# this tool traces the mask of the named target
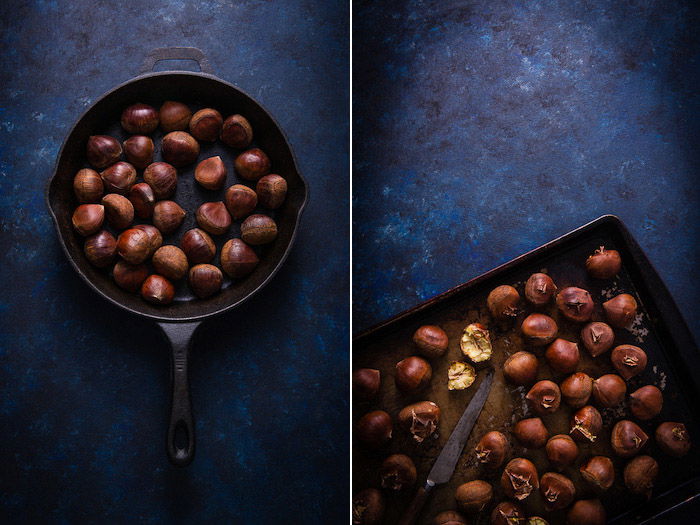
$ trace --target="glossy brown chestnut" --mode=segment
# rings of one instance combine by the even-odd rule
[[[282,205],[286,197],[287,191],[287,183],[285,179],[279,175],[275,174],[268,174],[259,179],[256,185],[256,191],[259,203],[264,207],[270,209],[277,209]]]
[[[381,525],[385,511],[385,504],[384,497],[378,489],[368,488],[354,495],[352,503],[352,525]]]
[[[226,118],[222,126],[220,137],[223,143],[231,147],[239,149],[247,148],[251,143],[253,139],[253,130],[248,120],[244,117],[238,114],[234,114]]]
[[[468,514],[475,514],[484,510],[489,504],[493,497],[493,490],[490,483],[482,480],[473,480],[459,486],[456,490],[455,495],[455,499],[460,510]]]
[[[257,195],[254,190],[244,185],[236,184],[227,189],[224,200],[227,209],[234,220],[239,220],[249,215],[257,207]]]
[[[86,156],[89,163],[94,167],[98,169],[103,169],[117,162],[122,153],[122,148],[119,142],[114,137],[103,135],[89,136],[86,151]]]
[[[188,271],[189,267],[187,259],[183,251],[178,247],[171,245],[166,245],[158,248],[152,256],[152,263],[155,270],[158,274],[163,276],[172,281],[176,281],[184,278]]]
[[[147,266],[143,263],[135,265],[130,264],[120,259],[115,265],[113,271],[113,278],[118,286],[127,291],[134,293],[139,292],[143,283],[149,274]]]
[[[174,131],[167,134],[162,140],[161,147],[163,159],[170,164],[176,167],[186,166],[195,162],[200,152],[200,147],[198,142],[189,134],[183,131]]]
[[[171,165],[165,162],[155,162],[147,167],[144,171],[143,176],[144,180],[152,189],[157,200],[168,199],[174,195],[177,185],[178,178],[176,169]]]
[[[166,235],[174,232],[180,227],[185,217],[186,213],[176,202],[168,200],[161,201],[158,201],[154,206],[152,218],[153,225]]]
[[[546,444],[545,449],[548,460],[552,466],[558,470],[562,470],[566,467],[574,463],[578,456],[579,450],[577,445],[570,436],[563,434],[559,434],[550,438]]]
[[[112,193],[104,196],[101,202],[105,209],[105,213],[106,219],[111,226],[119,231],[127,228],[132,224],[134,217],[134,208],[130,200],[123,196],[115,193]]]
[[[414,392],[423,388],[429,385],[432,375],[432,369],[428,361],[420,357],[412,356],[401,361],[396,364],[396,373],[395,378],[396,386],[401,392],[406,393]]]
[[[525,318],[521,326],[521,331],[526,342],[534,346],[544,346],[552,342],[556,337],[558,330],[556,322],[549,316],[542,314],[534,313]]]
[[[117,193],[122,195],[126,195],[133,184],[135,183],[137,174],[135,168],[129,163],[120,161],[112,165],[100,173],[106,192],[111,193]]]
[[[234,164],[236,173],[246,180],[256,181],[269,173],[271,165],[270,160],[265,152],[258,148],[252,148],[242,153],[235,159]]]
[[[77,233],[85,237],[95,234],[101,229],[104,221],[105,213],[105,209],[103,205],[97,204],[80,204],[75,210],[72,216],[72,224]]]
[[[527,448],[535,449],[544,447],[547,441],[549,434],[540,417],[524,419],[515,424],[513,428],[513,434],[520,444]]]
[[[132,228],[126,230],[119,235],[117,243],[117,252],[124,260],[131,264],[138,264],[144,262],[148,257],[150,253],[150,239],[147,233],[140,229]]]
[[[593,313],[594,305],[593,301],[589,292],[583,289],[575,287],[568,287],[561,290],[557,295],[556,301],[558,309],[567,318],[573,321],[580,322],[588,321]]]
[[[368,400],[374,398],[379,392],[381,384],[381,374],[378,369],[362,368],[353,372],[352,380],[353,386],[353,393],[355,397],[361,400]]]
[[[190,288],[197,297],[201,299],[210,297],[218,293],[221,289],[223,282],[223,276],[221,270],[216,266],[209,264],[199,264],[194,266],[189,270],[188,281]]]
[[[520,298],[519,294],[514,287],[507,285],[501,285],[492,290],[487,297],[487,306],[492,316],[496,319],[502,320],[515,317],[517,315]]]
[[[388,443],[392,436],[393,427],[391,417],[385,411],[377,410],[368,413],[361,417],[357,424],[357,437],[359,441],[369,448],[379,448]]]
[[[527,300],[536,306],[542,306],[550,302],[557,290],[558,289],[549,275],[542,273],[535,273],[529,277],[525,285],[524,295]]]
[[[127,139],[123,144],[123,149],[126,160],[139,169],[143,169],[153,162],[154,145],[152,139],[146,136],[140,135],[136,135]]]
[[[588,401],[592,393],[593,381],[591,377],[581,371],[566,378],[560,385],[560,389],[565,402],[571,407],[577,409],[585,405]]]
[[[379,470],[382,488],[397,491],[411,487],[415,484],[417,477],[417,473],[415,465],[409,456],[402,454],[393,454],[385,459],[382,463]]]
[[[642,455],[634,458],[628,462],[624,469],[623,474],[625,485],[632,493],[645,495],[650,500],[653,485],[655,480],[658,475],[659,469],[658,464],[655,459],[647,455]]]
[[[611,445],[616,455],[625,458],[631,457],[639,453],[646,443],[649,438],[640,427],[634,422],[627,420],[622,420],[614,425],[611,434]]]
[[[479,463],[487,468],[494,469],[500,468],[509,452],[509,446],[507,438],[503,433],[496,431],[490,431],[481,438],[479,442],[475,447],[476,458]]]
[[[557,473],[549,472],[543,475],[540,480],[540,491],[543,497],[545,509],[549,511],[561,510],[567,507],[573,502],[576,492],[573,482],[567,477]]]
[[[163,242],[163,238],[160,231],[152,225],[148,224],[139,224],[132,227],[144,231],[148,235],[149,241],[149,252],[148,257],[151,257],[155,252],[161,246]]]
[[[547,380],[543,380],[536,383],[529,391],[526,396],[526,400],[533,411],[539,415],[551,414],[557,411],[560,405],[561,399],[561,393],[558,385],[551,381]]]
[[[104,185],[101,178],[97,172],[89,168],[85,168],[78,171],[73,180],[73,188],[75,196],[79,203],[95,203],[99,202],[104,192]]]
[[[413,335],[413,341],[417,348],[420,354],[428,358],[433,358],[442,356],[446,352],[448,345],[448,337],[444,330],[438,326],[432,325],[425,325],[418,328]]]
[[[603,309],[610,324],[615,327],[622,328],[627,328],[633,321],[637,313],[637,303],[634,297],[629,294],[620,294],[603,303]]]
[[[196,220],[199,227],[213,235],[221,235],[227,232],[231,225],[232,220],[223,202],[207,202],[202,204],[198,209],[196,213]]]
[[[275,221],[270,217],[260,214],[254,214],[246,218],[240,226],[241,236],[242,240],[248,244],[253,245],[260,245],[272,242],[277,236],[278,231]]]
[[[643,372],[646,367],[647,361],[647,355],[642,349],[633,345],[619,345],[612,350],[611,357],[611,363],[622,377],[626,381]]]
[[[535,466],[530,460],[523,458],[515,458],[508,463],[505,468],[501,477],[501,485],[506,495],[511,498],[521,501],[527,498],[534,490],[539,488],[539,479],[537,470]]]
[[[589,500],[577,500],[566,514],[566,525],[605,525],[607,520],[605,510],[599,499],[591,499]]]
[[[451,510],[441,512],[434,517],[430,525],[468,525],[468,521],[463,515],[456,511]]]
[[[615,336],[613,330],[608,324],[600,322],[593,322],[584,326],[581,332],[581,339],[584,346],[589,352],[592,357],[596,357],[608,351],[613,346]]]
[[[616,374],[607,374],[600,377],[593,382],[592,396],[598,405],[605,408],[610,408],[619,404],[624,400],[626,392],[626,383],[621,377]]]
[[[517,385],[526,386],[532,384],[536,381],[538,368],[538,361],[536,356],[529,352],[519,351],[509,357],[505,362],[503,366],[503,370],[504,376],[508,382]]]
[[[149,105],[141,103],[137,103],[128,107],[122,112],[121,119],[121,126],[129,133],[135,135],[146,135],[151,133],[158,127],[159,121],[159,115],[156,109]]]
[[[551,369],[557,373],[566,374],[570,374],[576,371],[580,357],[578,345],[575,343],[557,337],[548,347],[545,353],[545,357]]]
[[[586,461],[579,469],[582,476],[585,480],[601,490],[607,490],[613,485],[615,478],[615,472],[612,460],[605,456],[593,456]]]
[[[216,247],[212,239],[207,233],[200,229],[194,228],[186,232],[183,236],[181,240],[180,246],[186,255],[190,265],[208,263],[214,258],[216,251]]]
[[[656,441],[662,451],[667,454],[674,457],[681,457],[687,454],[691,447],[691,441],[690,436],[684,424],[677,422],[664,422],[658,426],[655,432]]]
[[[104,268],[110,265],[114,260],[116,253],[116,240],[112,234],[105,230],[101,231],[87,238],[84,245],[84,252],[90,263],[99,268]]]
[[[129,191],[128,198],[133,206],[134,211],[137,216],[144,219],[152,216],[155,205],[155,196],[151,187],[146,183],[138,183],[133,185]]]
[[[609,279],[618,274],[621,268],[622,261],[619,252],[615,250],[607,250],[601,245],[586,261],[586,269],[591,276],[598,279]]]
[[[158,305],[165,305],[169,304],[173,301],[175,292],[174,287],[171,282],[164,277],[154,274],[146,278],[141,288],[141,295],[147,302]]]
[[[252,249],[240,239],[234,238],[228,241],[223,245],[220,256],[221,260],[221,266],[224,272],[232,278],[241,278],[251,273],[257,266],[259,262],[259,258]]]
[[[426,439],[434,434],[438,428],[441,412],[438,405],[430,401],[422,401],[404,407],[399,413],[398,418],[400,423],[413,437],[416,442],[421,443]]]
[[[216,141],[222,129],[223,119],[220,113],[216,110],[212,108],[206,108],[198,111],[192,115],[189,124],[189,128],[191,135],[199,141],[210,142]]]
[[[192,113],[188,106],[179,102],[171,101],[165,101],[160,109],[159,116],[160,126],[163,132],[168,133],[174,131],[183,131],[187,129],[192,115]]]
[[[630,394],[629,404],[632,415],[636,418],[643,421],[649,420],[655,417],[661,412],[663,405],[663,395],[660,389],[653,385],[647,385],[638,389],[634,392]]]
[[[220,156],[216,156],[205,159],[198,163],[195,169],[195,179],[203,188],[211,190],[217,190],[222,189],[226,181],[227,170]]]
[[[602,417],[597,409],[590,405],[586,405],[578,410],[571,418],[570,427],[570,435],[575,441],[582,442],[587,442],[594,443],[600,434],[602,429]]]
[[[503,501],[496,506],[491,513],[490,520],[491,525],[508,525],[521,524],[525,519],[525,514],[520,506],[510,501]]]

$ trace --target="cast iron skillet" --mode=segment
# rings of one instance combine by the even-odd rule
[[[155,320],[172,346],[171,368],[172,388],[171,413],[167,438],[167,451],[170,462],[183,467],[193,461],[195,442],[187,373],[189,350],[193,334],[202,321],[238,306],[268,283],[284,262],[293,243],[301,214],[307,198],[307,186],[299,172],[291,148],[277,123],[255,100],[232,85],[214,76],[202,52],[194,48],[160,48],[150,53],[139,76],[113,89],[101,97],[80,117],[65,140],[56,163],[55,172],[47,187],[47,202],[58,231],[60,242],[71,264],[88,285],[105,299],[134,314]],[[88,262],[83,252],[83,239],[74,232],[71,225],[72,212],[77,205],[72,188],[72,179],[77,171],[86,166],[85,149],[88,137],[95,134],[109,134],[123,141],[127,136],[119,124],[122,110],[133,103],[144,102],[158,108],[166,99],[185,102],[194,110],[204,107],[216,108],[225,116],[239,112],[250,121],[254,131],[254,143],[270,156],[273,172],[282,175],[288,182],[288,192],[285,204],[273,214],[278,226],[278,236],[275,241],[259,250],[260,262],[254,272],[242,280],[224,280],[224,289],[214,297],[204,300],[195,299],[184,284],[177,285],[175,302],[167,306],[152,305],[116,286],[108,271],[97,269]],[[178,187],[174,198],[188,213],[182,227],[175,233],[164,237],[164,244],[178,244],[183,232],[196,226],[194,213],[199,205],[205,201],[222,200],[223,193],[204,190],[192,181],[195,164],[178,170]],[[212,145],[203,144],[199,159],[221,154],[228,169],[226,188],[235,183],[245,183],[233,173],[233,160],[238,152],[219,143]],[[158,61],[167,59],[192,60],[199,64],[201,73],[183,71],[151,72]],[[214,262],[218,263],[221,245],[229,238],[240,236],[237,222],[229,233],[216,239],[217,255]],[[158,130],[151,136],[158,145],[162,134]],[[154,160],[162,160],[157,144]]]

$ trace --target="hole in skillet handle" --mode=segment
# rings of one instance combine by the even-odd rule
[[[140,71],[142,74],[154,71],[190,70],[187,68],[178,68],[177,64],[189,63],[192,62],[196,63],[202,73],[213,75],[213,70],[208,60],[204,54],[200,49],[192,47],[169,47],[153,49],[146,57]],[[177,67],[161,67],[167,64],[174,65]],[[158,63],[161,63],[157,70],[156,67]]]

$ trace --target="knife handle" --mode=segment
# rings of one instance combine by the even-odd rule
[[[416,522],[425,504],[432,489],[435,485],[431,481],[427,481],[425,485],[417,490],[410,504],[402,516],[397,525],[414,525]]]

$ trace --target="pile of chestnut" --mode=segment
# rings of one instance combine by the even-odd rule
[[[473,451],[468,452],[487,478],[499,474],[500,486],[508,499],[490,509],[491,524],[510,524],[547,525],[547,520],[537,516],[526,517],[522,504],[535,494],[539,494],[547,512],[565,511],[567,524],[604,524],[607,512],[599,499],[578,499],[575,484],[565,473],[577,466],[583,481],[598,495],[611,488],[615,480],[614,460],[609,457],[596,455],[584,458],[579,445],[594,443],[602,437],[603,419],[598,409],[621,408],[626,399],[631,418],[618,419],[610,432],[610,444],[615,457],[626,462],[623,469],[624,486],[632,493],[649,497],[660,468],[656,460],[643,452],[650,436],[632,419],[646,423],[659,417],[663,406],[663,393],[657,386],[648,384],[627,395],[627,381],[645,371],[648,357],[643,349],[629,344],[615,345],[615,329],[630,329],[637,316],[637,302],[631,294],[622,293],[602,303],[605,320],[592,320],[595,305],[589,291],[576,287],[558,288],[548,274],[536,273],[529,277],[523,288],[525,301],[536,310],[554,303],[566,322],[580,323],[580,342],[558,338],[558,324],[552,317],[536,311],[524,317],[519,329],[529,350],[520,349],[508,357],[503,366],[503,377],[509,384],[530,389],[524,397],[533,416],[516,422],[509,432],[524,450],[543,449],[552,470],[541,475],[532,461],[525,457],[513,457],[508,432],[491,431],[482,436]],[[414,334],[415,349],[424,357],[412,356],[396,364],[395,386],[402,392],[416,392],[430,383],[432,373],[430,365],[423,357],[436,358],[444,354],[448,346],[448,335],[437,326],[422,326]],[[468,523],[467,516],[485,512],[493,504],[494,490],[488,481],[477,479],[460,485],[454,494],[458,510],[449,510],[434,516],[433,525],[456,525]],[[440,409],[435,403],[425,401],[404,407],[398,414],[399,424],[420,443],[436,432],[439,423]],[[357,423],[356,436],[361,445],[380,450],[392,439],[392,419],[386,411],[376,410],[364,415]],[[492,289],[486,301],[492,322],[504,324],[526,312],[519,291],[509,284]],[[415,465],[409,456],[401,454],[387,456],[380,469],[381,487],[386,490],[400,490],[414,485],[417,477]],[[667,421],[655,425],[654,437],[661,452],[672,457],[681,457],[689,452],[692,443],[684,423]],[[357,525],[382,523],[385,506],[384,494],[377,488],[367,488],[353,498],[353,523]],[[586,261],[587,272],[595,279],[611,279],[621,271],[622,262],[618,252],[600,247]],[[353,389],[356,399],[371,399],[378,394],[381,382],[380,370],[358,369],[353,374]],[[593,378],[578,370],[581,344],[593,359],[600,359],[610,351],[610,362],[616,372]],[[566,406],[571,410],[569,433],[551,436],[543,420]],[[551,379],[537,379],[542,356],[553,374],[566,377],[558,383]]]
[[[259,263],[259,256],[252,247],[272,242],[277,237],[277,224],[269,215],[254,212],[258,206],[271,210],[279,208],[286,198],[287,182],[282,176],[270,173],[271,163],[267,153],[252,146],[253,128],[245,116],[234,114],[224,119],[217,109],[205,108],[193,113],[188,106],[179,102],[167,101],[158,109],[141,102],[125,108],[121,116],[121,127],[131,136],[121,143],[114,137],[103,135],[90,136],[86,146],[87,167],[78,171],[73,180],[73,190],[78,203],[72,217],[72,224],[76,232],[85,238],[84,253],[90,263],[99,268],[111,268],[114,281],[124,290],[140,294],[146,301],[158,305],[170,304],[176,295],[173,283],[186,278],[194,296],[204,299],[218,293],[223,285],[223,272],[233,279],[240,279],[251,273]],[[226,189],[223,201],[205,202],[195,212],[198,227],[185,232],[177,245],[163,245],[163,236],[177,232],[187,213],[173,198],[177,189],[178,169],[198,162],[201,142],[212,143],[220,139],[227,146],[240,151],[233,163],[236,174],[246,181],[255,182],[255,189],[243,184],[235,184]],[[194,178],[204,189],[218,191],[224,188],[228,169],[220,155],[199,160],[194,171]],[[242,220],[239,238],[230,238],[223,246],[219,255],[220,267],[212,264],[216,255],[216,246],[211,236],[225,235],[234,221]],[[155,145],[151,136],[159,127],[164,134],[160,147],[162,160],[154,162]],[[135,224],[135,219],[152,223]]]

